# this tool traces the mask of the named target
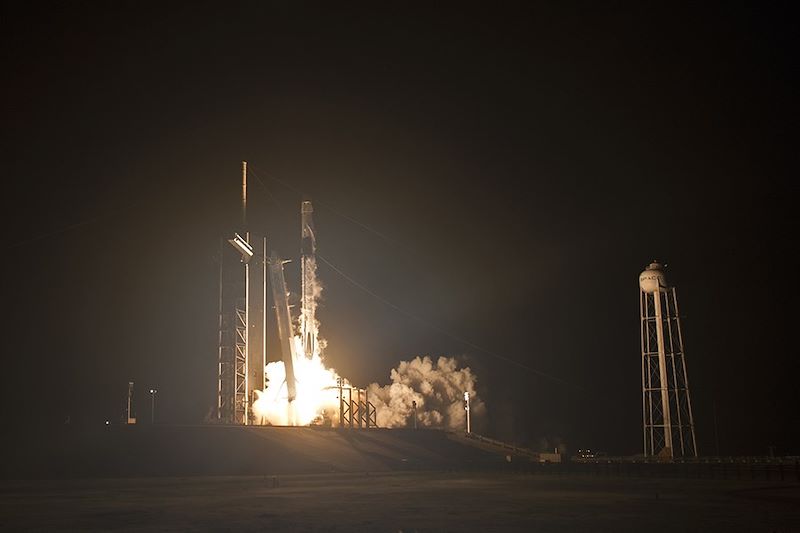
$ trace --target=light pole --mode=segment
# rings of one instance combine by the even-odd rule
[[[468,391],[464,391],[464,407],[466,414],[466,435],[470,435],[471,433],[470,407],[470,396]]]
[[[151,423],[154,424],[155,416],[155,396],[158,391],[156,390],[158,389],[150,389],[151,399]]]

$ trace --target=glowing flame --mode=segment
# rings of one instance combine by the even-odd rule
[[[326,368],[318,351],[309,358],[304,355],[302,339],[298,335],[294,339],[295,348],[294,367],[297,395],[296,399],[290,404],[287,397],[286,379],[284,363],[280,361],[269,363],[266,368],[268,384],[264,391],[256,391],[257,398],[253,405],[253,410],[256,416],[256,423],[278,425],[306,425],[330,421],[335,423],[338,419],[339,402],[338,395],[338,374],[332,369]]]

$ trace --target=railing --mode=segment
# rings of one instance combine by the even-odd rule
[[[474,433],[467,433],[466,437],[473,440],[504,449],[513,453],[514,454],[538,459],[539,454],[529,449],[515,446],[504,442],[493,439]]]
[[[800,482],[800,461],[795,458],[732,458],[726,461],[702,458],[668,463],[652,460],[619,458],[623,460],[596,459],[584,459],[572,462],[547,464],[541,463],[517,464],[516,468],[532,474],[583,475],[598,477],[706,479],[727,480],[756,480],[780,482]]]

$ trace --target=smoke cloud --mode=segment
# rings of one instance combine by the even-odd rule
[[[417,403],[417,422],[420,426],[453,429],[461,429],[465,427],[465,412],[463,402],[464,391],[469,392],[471,400],[470,406],[473,423],[483,418],[486,412],[486,406],[476,393],[475,387],[477,379],[469,367],[459,368],[457,359],[441,356],[435,362],[428,355],[401,362],[390,374],[392,383],[384,386],[374,383],[368,387],[369,398],[376,408],[377,423],[379,427],[406,427],[413,424],[413,402]]]

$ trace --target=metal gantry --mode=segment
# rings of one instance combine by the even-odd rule
[[[220,255],[218,338],[218,351],[217,420],[222,423],[241,424],[246,422],[247,396],[247,374],[248,366],[247,355],[249,346],[247,282],[248,270],[227,247],[221,246]]]
[[[235,334],[234,352],[235,384],[234,409],[234,418],[237,423],[244,423],[247,419],[247,411],[248,389],[247,385],[248,369],[247,352],[248,354],[248,314],[247,310],[246,299],[242,299],[235,310],[236,321],[234,330]]]
[[[339,390],[339,427],[346,428],[377,428],[377,414],[375,406],[370,402],[367,390],[346,385],[343,379],[339,378],[338,382]],[[345,393],[348,395],[345,400]]]
[[[643,436],[645,457],[656,456],[670,459],[676,457],[697,457],[697,451],[694,425],[679,313],[676,289],[666,285],[661,263],[652,262],[640,276],[640,306],[641,328]]]
[[[256,390],[263,390],[265,382],[266,345],[266,239],[257,237],[247,230],[247,167],[246,162],[242,162],[242,235],[235,231],[232,238],[222,240],[219,252],[218,378],[217,391],[217,420],[222,423],[235,424],[253,424],[254,418],[251,410]],[[225,240],[232,246],[226,247]]]

